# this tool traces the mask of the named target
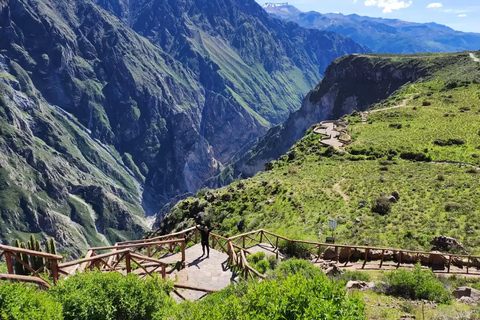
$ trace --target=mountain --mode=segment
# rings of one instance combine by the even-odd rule
[[[145,215],[152,216],[168,201],[196,191],[206,180],[219,173],[224,163],[247,148],[271,126],[279,123],[298,107],[301,99],[322,76],[327,65],[334,59],[346,53],[365,52],[366,48],[341,35],[302,28],[270,17],[253,1],[151,1],[27,0],[0,0],[0,42],[3,112],[1,127],[2,157],[1,239],[5,242],[15,237],[24,238],[31,232],[55,237],[62,246],[78,253],[87,246],[140,236],[149,225]]]
[[[288,21],[297,23],[303,27],[335,32],[348,36],[357,42],[366,46],[374,52],[381,53],[415,53],[438,52],[456,52],[466,50],[478,50],[480,46],[480,34],[456,31],[446,26],[434,23],[416,23],[393,19],[373,18],[354,14],[348,15],[333,13],[322,14],[314,11],[302,12],[291,5],[269,6],[264,4],[264,9],[273,16]]]
[[[321,241],[332,234],[327,221],[335,220],[339,223],[335,235],[337,243],[342,243],[421,250],[432,250],[431,242],[435,236],[444,235],[456,238],[470,254],[480,253],[480,201],[478,185],[480,181],[480,94],[480,63],[473,58],[480,57],[479,51],[450,54],[391,55],[353,55],[338,59],[329,67],[321,84],[309,94],[302,108],[294,118],[299,119],[302,112],[311,117],[316,113],[340,117],[334,122],[341,139],[349,142],[338,148],[323,145],[319,140],[324,136],[319,124],[310,127],[302,137],[283,155],[269,164],[267,170],[247,179],[239,179],[226,187],[215,190],[203,190],[195,197],[183,200],[173,207],[163,220],[156,223],[161,233],[184,228],[194,222],[219,223],[217,233],[227,236],[262,228],[290,238]],[[377,87],[379,92],[376,99],[365,100]],[[354,111],[354,101],[368,114]],[[278,144],[286,136],[278,135]],[[351,89],[354,83],[359,84],[359,88]]]

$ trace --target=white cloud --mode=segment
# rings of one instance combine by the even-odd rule
[[[463,18],[468,16],[465,14],[459,14],[458,17]]]
[[[383,12],[386,13],[390,13],[394,10],[397,10],[406,8],[412,5],[412,1],[394,0],[365,0],[365,6],[375,6],[381,8],[383,8]]]
[[[426,7],[429,8],[439,8],[443,7],[442,3],[441,3],[435,2],[437,3],[431,3]]]

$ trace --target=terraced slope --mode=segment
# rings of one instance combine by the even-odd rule
[[[161,229],[170,230],[189,225],[192,220],[221,223],[219,233],[227,235],[263,227],[296,238],[325,241],[325,236],[330,234],[328,219],[338,220],[339,227],[336,233],[337,243],[399,247],[411,249],[431,249],[430,242],[434,236],[443,235],[455,237],[462,242],[467,252],[480,253],[480,199],[479,194],[480,166],[480,64],[470,59],[469,52],[455,54],[437,54],[414,56],[380,55],[365,55],[361,57],[373,65],[381,64],[385,67],[408,63],[412,70],[425,70],[424,75],[416,81],[406,84],[385,100],[371,106],[372,112],[366,115],[366,122],[362,121],[362,114],[355,111],[339,120],[347,126],[353,141],[344,152],[320,146],[320,136],[314,132],[315,125],[284,155],[267,166],[268,171],[257,174],[253,178],[237,181],[219,191],[203,190],[197,197],[178,202],[161,225]],[[388,198],[393,192],[400,200],[385,203],[383,197]]]

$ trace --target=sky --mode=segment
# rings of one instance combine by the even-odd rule
[[[355,13],[361,15],[376,17],[399,19],[412,22],[434,22],[445,25],[457,30],[468,32],[480,32],[480,0],[376,0],[291,0],[288,2],[303,11],[316,11],[322,13],[328,13],[333,12],[345,14],[351,14]],[[285,2],[285,0],[257,0],[258,3],[263,4],[266,2]]]

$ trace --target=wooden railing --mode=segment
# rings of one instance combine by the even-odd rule
[[[260,229],[228,238],[241,248],[247,248],[252,244],[262,243],[264,238],[272,247],[274,252],[278,253],[280,240],[287,241],[289,246],[294,247],[296,243],[303,244],[311,247],[309,252],[315,262],[317,262],[324,257],[324,252],[328,249],[334,251],[333,257],[324,260],[333,260],[337,262],[345,262],[345,266],[353,260],[363,260],[362,270],[368,261],[379,261],[379,268],[382,268],[384,262],[387,256],[392,256],[392,260],[397,261],[397,268],[403,263],[413,263],[421,262],[421,264],[435,267],[435,259],[440,260],[444,260],[444,265],[447,269],[447,273],[450,273],[451,266],[466,267],[467,275],[472,267],[480,268],[480,256],[476,255],[455,254],[409,250],[392,248],[372,247],[367,246],[349,245],[330,244],[310,241],[299,240],[295,240]]]
[[[55,285],[58,281],[59,273],[58,261],[63,260],[62,256],[36,251],[14,247],[8,246],[0,245],[0,260],[3,256],[5,258],[8,274],[1,274],[0,279],[22,280],[20,279],[27,276],[15,274],[14,268],[15,264],[21,264],[30,274],[30,278],[35,279],[31,282],[36,282],[46,287],[51,285],[41,277],[41,272],[47,271],[52,280]],[[36,268],[30,263],[32,257],[40,258],[44,260],[41,266]]]

